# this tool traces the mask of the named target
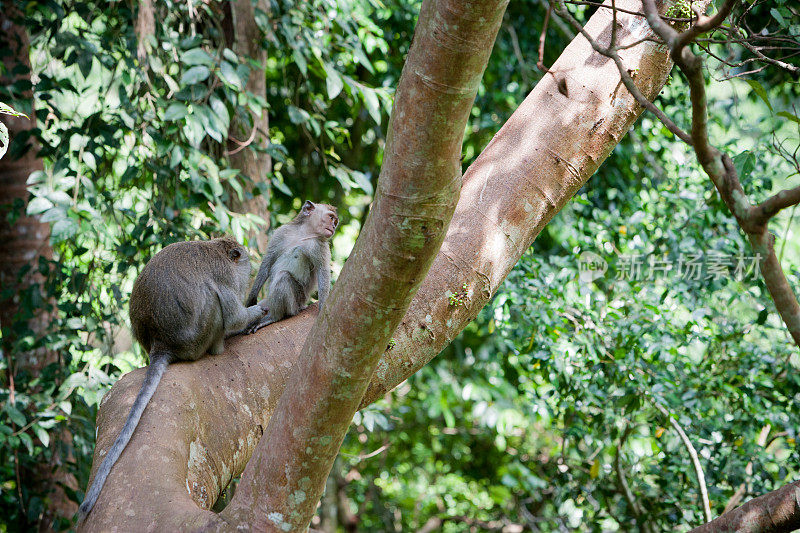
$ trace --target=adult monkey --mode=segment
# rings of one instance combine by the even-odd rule
[[[251,268],[248,251],[228,236],[208,241],[195,241],[174,243],[161,250],[147,263],[134,284],[130,298],[129,311],[133,335],[149,354],[150,361],[143,383],[121,432],[103,460],[79,510],[81,521],[91,511],[113,466],[129,441],[167,366],[172,362],[198,360],[208,353],[215,355],[223,353],[225,336],[255,321],[265,313],[257,304],[246,307],[242,304],[249,280]]]
[[[247,305],[255,305],[262,286],[268,281],[268,296],[258,304],[266,309],[268,314],[246,329],[249,334],[269,324],[295,315],[307,307],[307,304],[316,284],[318,293],[320,312],[330,291],[330,251],[329,242],[339,222],[336,208],[331,205],[306,201],[298,215],[290,222],[281,226],[274,231],[247,300]]]

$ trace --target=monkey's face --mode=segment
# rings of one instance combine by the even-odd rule
[[[322,206],[319,210],[320,214],[320,224],[321,234],[327,239],[332,237],[339,222],[338,217],[335,212]]]
[[[322,237],[326,240],[333,236],[338,225],[339,221],[335,208],[326,204],[317,204],[307,201],[302,208],[302,214],[307,217],[314,233]]]

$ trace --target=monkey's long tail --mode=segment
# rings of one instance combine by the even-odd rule
[[[148,365],[144,381],[123,427],[119,435],[103,460],[85,497],[79,509],[79,521],[83,520],[92,509],[113,466],[128,443],[148,403],[155,391],[171,359],[171,354],[166,351],[158,350],[150,353],[150,364]]]

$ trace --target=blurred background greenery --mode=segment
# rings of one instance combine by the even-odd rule
[[[653,404],[663,406],[690,437],[704,467],[713,515],[719,515],[736,494],[756,496],[797,479],[800,463],[796,442],[800,404],[800,360],[757,274],[688,277],[674,270],[683,257],[751,257],[751,249],[689,150],[653,118],[644,115],[570,204],[549,224],[478,318],[434,361],[379,402],[358,413],[335,466],[314,527],[329,531],[633,531],[642,520],[626,494],[634,496],[654,530],[684,530],[703,521],[697,482],[689,456],[674,427]],[[0,380],[0,531],[26,531],[40,526],[52,499],[25,477],[45,465],[62,465],[78,483],[62,485],[68,498],[80,502],[89,477],[98,401],[120,375],[147,362],[127,333],[127,300],[134,277],[152,255],[171,242],[229,233],[253,246],[252,231],[286,222],[306,198],[338,205],[343,225],[334,240],[334,278],[354,244],[376,185],[393,94],[413,33],[419,3],[390,0],[274,1],[254,15],[266,54],[266,98],[243,89],[256,64],[226,41],[226,3],[157,1],[155,31],[143,62],[137,59],[136,13],[129,3],[50,1],[18,3],[29,37],[42,171],[30,175],[28,207],[19,202],[3,214],[13,221],[24,210],[50,224],[53,256],[33,265],[45,279],[20,295],[19,321],[4,325]],[[787,74],[766,70],[738,79],[711,58],[709,92],[712,139],[734,157],[745,189],[757,199],[800,182],[795,163],[777,148],[780,142],[793,149],[798,143],[798,82]],[[543,74],[535,65],[546,4],[540,0],[511,1],[473,110],[463,148],[465,170]],[[800,286],[800,224],[790,208],[772,223],[785,271],[795,289]],[[753,27],[781,27],[795,40],[800,36],[800,17],[787,0],[752,8]],[[657,102],[679,124],[688,122],[687,87],[675,73]],[[273,167],[267,175],[244,176],[229,158],[237,147],[269,154]],[[269,114],[269,145],[247,144],[248,128],[231,144],[231,121],[246,124],[265,108]],[[621,279],[631,256],[668,262],[674,268],[647,279]],[[551,65],[574,34],[557,18],[548,27],[544,64]],[[591,282],[578,279],[581,253],[593,252],[608,263],[608,272]],[[0,100],[30,114],[30,103],[19,96],[29,87],[23,81],[0,88]],[[30,371],[14,358],[38,348],[54,354],[46,367]],[[52,320],[45,331],[31,331],[24,319],[52,305]],[[237,206],[261,194],[269,212],[241,213]],[[578,5],[573,11],[584,21],[594,9]],[[14,137],[7,158],[28,138]],[[64,518],[55,528],[74,527]]]

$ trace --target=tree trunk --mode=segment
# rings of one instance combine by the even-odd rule
[[[8,152],[0,161],[0,263],[0,325],[2,329],[0,348],[7,360],[6,385],[11,392],[11,401],[15,395],[15,375],[24,372],[36,375],[47,365],[57,360],[57,353],[44,347],[27,350],[17,350],[16,341],[23,336],[32,335],[35,339],[43,336],[52,320],[55,301],[40,294],[43,277],[39,270],[39,259],[52,259],[49,224],[41,222],[37,216],[26,216],[28,197],[27,181],[30,174],[43,169],[42,161],[37,157],[36,147],[28,135],[35,126],[35,114],[32,90],[25,90],[16,101],[6,102],[29,117],[12,117],[0,114],[0,119],[8,127],[11,145]],[[76,504],[69,499],[59,483],[77,488],[75,478],[64,469],[60,451],[54,448],[50,464],[40,464],[22,474],[32,491],[43,496],[46,503],[44,514],[38,518],[39,530],[50,530],[55,517],[70,519],[77,509]],[[30,83],[29,41],[25,30],[14,18],[19,14],[12,6],[4,11],[0,10],[0,49],[12,52],[3,57],[5,72],[12,72],[15,67],[23,66],[25,70],[13,79],[0,78],[0,86],[10,86],[12,82],[22,80]],[[64,432],[60,441],[69,449],[72,437]]]
[[[615,64],[592,50],[585,38],[578,36],[465,174],[458,203],[440,251],[398,327],[385,334],[376,331],[393,325],[393,317],[375,320],[363,335],[378,341],[391,336],[360,405],[373,402],[428,362],[474,318],[545,224],[556,214],[594,172],[635,121],[642,110],[622,85]],[[84,530],[139,528],[184,529],[217,523],[217,516],[207,511],[228,481],[245,467],[271,417],[314,320],[312,310],[248,336],[232,339],[224,355],[170,367],[126,450],[114,468]],[[114,440],[142,380],[142,369],[124,376],[105,398],[98,419],[99,430],[95,466]],[[636,83],[651,100],[657,95],[672,67],[665,53],[650,42],[623,51],[627,68],[638,69]],[[639,41],[644,19],[618,13],[618,39],[624,44]],[[332,295],[319,327],[324,327],[331,314],[347,315],[373,303],[345,304],[343,290],[336,299]],[[606,42],[610,39],[611,11],[599,10],[586,25],[590,34]],[[396,252],[392,247],[383,248],[378,238],[373,249],[358,252],[380,261]],[[618,7],[640,11],[639,1],[617,1]],[[451,305],[449,294],[463,294],[463,304]],[[445,93],[450,87],[430,83],[432,87]],[[409,226],[414,223],[413,213],[407,213]],[[361,290],[348,280],[351,291]],[[293,388],[302,379],[293,377]]]
[[[269,145],[269,123],[268,112],[265,107],[260,114],[250,111],[250,121],[239,120],[233,115],[229,131],[228,150],[232,167],[240,170],[251,182],[244,190],[245,198],[241,199],[233,189],[228,189],[232,197],[232,209],[240,213],[251,213],[265,219],[269,225],[269,182],[266,178],[271,173],[272,167],[271,157],[266,151]],[[268,4],[266,0],[235,0],[225,5],[225,12],[230,15],[231,25],[226,28],[226,39],[240,57],[249,57],[260,67],[251,71],[244,89],[266,101],[267,97],[265,73],[267,54],[262,42],[264,36],[256,23],[255,8],[268,13]],[[261,253],[266,251],[268,226],[248,232],[248,240],[251,247],[255,244]],[[265,193],[253,196],[257,189],[255,185],[261,182],[267,185]]]

